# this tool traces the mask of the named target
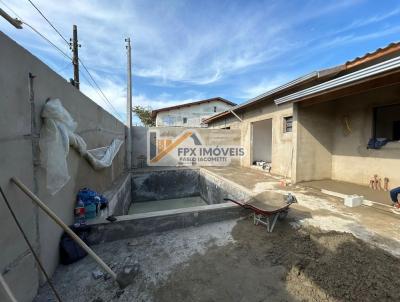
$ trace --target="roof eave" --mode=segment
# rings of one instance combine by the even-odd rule
[[[281,105],[285,103],[292,102],[306,97],[310,97],[315,94],[323,92],[328,90],[359,81],[359,80],[366,79],[385,72],[393,70],[400,67],[400,57],[395,57],[395,58],[373,65],[359,70],[345,75],[322,83],[308,88],[294,93],[274,100],[276,105]]]

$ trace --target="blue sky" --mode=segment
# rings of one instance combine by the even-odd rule
[[[71,35],[72,24],[78,24],[81,57],[121,116],[125,117],[126,83],[126,59],[124,38],[130,36],[132,41],[133,79],[133,103],[155,109],[162,107],[218,96],[240,103],[279,85],[312,71],[334,66],[400,39],[400,1],[382,1],[352,0],[340,1],[215,1],[149,1],[82,1],[76,0],[64,1],[34,0],[33,1],[68,40]],[[72,77],[72,67],[68,60],[29,29],[17,30],[4,20],[0,20],[0,29],[34,54],[65,78]],[[16,13],[25,21],[35,27],[69,55],[71,51],[64,42],[26,0],[0,0],[0,6],[12,15]],[[107,110],[115,114],[111,109],[87,83],[81,75],[82,91]]]

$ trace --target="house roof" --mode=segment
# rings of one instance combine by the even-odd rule
[[[361,80],[370,79],[375,76],[381,76],[393,71],[397,70],[398,71],[400,67],[400,56],[398,56],[393,58],[361,69],[344,75],[322,83],[302,90],[296,92],[274,100],[277,105],[292,101],[298,101],[307,98],[314,97],[319,93],[324,93],[333,89],[337,89],[341,88],[346,85],[350,85],[355,83],[359,83]]]
[[[394,42],[382,48],[379,48],[373,52],[367,53],[361,57],[357,57],[354,59],[345,63],[347,69],[357,66],[361,64],[369,62],[387,55],[391,54],[395,52],[400,51],[400,42]]]
[[[253,105],[255,103],[272,96],[279,92],[281,93],[289,89],[297,86],[306,82],[325,77],[327,82],[330,78],[326,75],[335,75],[342,71],[350,71],[354,68],[368,63],[372,63],[376,60],[384,58],[384,57],[400,51],[400,41],[395,43],[391,43],[383,48],[379,48],[373,52],[369,53],[346,62],[346,63],[335,67],[310,73],[296,79],[285,84],[277,87],[234,107],[229,110],[219,113],[208,118],[203,121],[205,124],[231,114],[232,111]],[[281,100],[285,98],[285,96],[276,100],[278,104],[285,103]],[[323,85],[321,84],[317,86]]]
[[[215,101],[220,101],[232,106],[235,106],[236,104],[232,102],[221,97],[213,97],[215,98],[211,98],[197,101],[188,103],[181,104],[173,106],[161,108],[154,110],[152,110],[152,117],[154,117],[160,112],[162,112],[177,109],[184,107],[187,107],[200,104],[207,103]]]
[[[257,102],[262,101],[264,98],[272,96],[278,93],[282,93],[286,90],[291,89],[299,85],[313,80],[322,78],[330,76],[336,74],[341,71],[345,69],[344,65],[340,65],[335,67],[318,71],[315,71],[295,79],[287,83],[277,87],[264,93],[253,98],[241,104],[237,105],[230,109],[212,116],[202,121],[205,124],[211,121],[222,117],[230,114],[232,111],[244,108],[252,105]]]

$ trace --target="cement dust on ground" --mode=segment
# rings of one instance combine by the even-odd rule
[[[124,240],[103,244],[95,247],[95,251],[117,270],[125,263],[138,262],[142,268],[134,284],[126,288],[124,292],[120,292],[111,280],[94,280],[90,274],[97,267],[88,257],[70,266],[60,267],[52,278],[64,301],[214,301],[386,301],[400,301],[400,259],[349,234],[322,230],[309,226],[300,226],[293,228],[287,221],[278,224],[273,233],[267,233],[263,226],[253,226],[251,218],[237,221],[224,221],[207,225],[149,235],[129,240]],[[47,301],[52,296],[47,286],[41,289],[36,301]]]

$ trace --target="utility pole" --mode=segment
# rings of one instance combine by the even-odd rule
[[[1,16],[5,19],[12,25],[16,28],[18,29],[22,29],[22,21],[11,17],[11,16],[7,14],[4,10],[0,8],[0,16]]]
[[[72,50],[73,56],[72,61],[74,69],[74,78],[72,84],[79,90],[80,81],[79,80],[79,62],[78,49],[81,45],[78,42],[77,25],[73,25],[73,37],[70,44],[70,49]]]
[[[126,125],[128,130],[127,132],[126,149],[127,155],[126,154],[127,161],[127,166],[129,171],[132,167],[132,143],[131,139],[132,123],[132,86],[131,63],[131,49],[130,38],[126,38],[125,40],[126,44],[127,56],[127,118]]]

